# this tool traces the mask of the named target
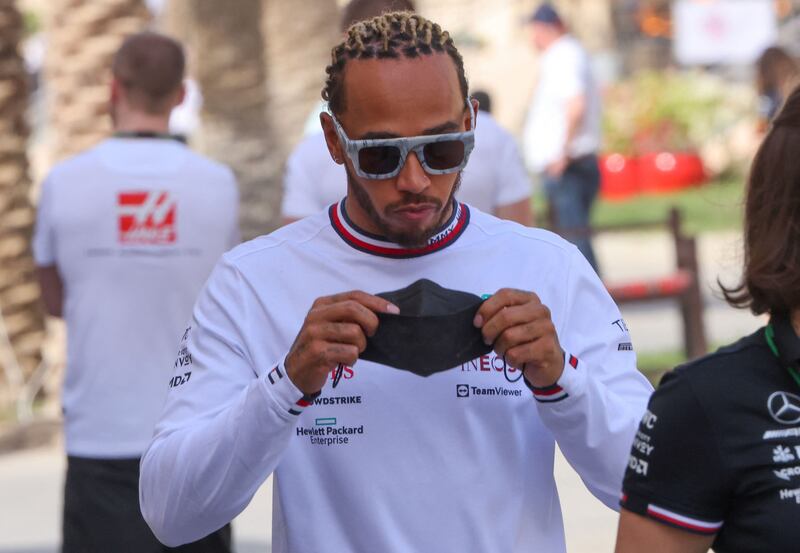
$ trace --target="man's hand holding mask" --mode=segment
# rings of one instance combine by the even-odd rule
[[[315,394],[322,389],[331,370],[339,364],[352,366],[367,346],[367,337],[375,334],[379,323],[377,313],[399,313],[398,308],[384,299],[361,291],[352,291],[334,295],[318,298],[312,306],[297,337],[294,342],[285,361],[285,366],[288,376],[298,389],[307,394]]]
[[[475,326],[481,329],[485,342],[490,343],[497,354],[505,357],[505,361],[513,367],[521,369],[529,383],[538,388],[543,388],[555,384],[562,375],[564,364],[564,355],[548,309],[533,292],[505,288],[500,290],[483,303],[476,314],[474,322]]]

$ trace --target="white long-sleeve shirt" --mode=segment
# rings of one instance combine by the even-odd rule
[[[140,498],[144,516],[158,537],[169,546],[191,541],[218,528],[240,513],[269,474],[275,473],[273,551],[399,551],[564,552],[562,515],[552,471],[555,441],[595,495],[615,509],[632,439],[652,389],[637,369],[628,334],[618,310],[594,272],[572,245],[549,233],[500,220],[463,205],[426,248],[409,251],[355,228],[340,205],[240,246],[224,256],[198,300],[184,345],[192,363],[178,370],[154,439],[142,462]],[[372,293],[402,288],[423,276],[446,287],[482,295],[507,286],[534,291],[549,308],[568,361],[557,386],[532,395],[515,369],[503,370],[503,359],[491,354],[427,378],[362,360],[347,368],[337,388],[328,383],[310,406],[286,375],[282,364],[315,298],[357,288]]]

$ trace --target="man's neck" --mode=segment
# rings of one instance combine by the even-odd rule
[[[117,132],[150,132],[154,133],[165,134],[169,132],[169,116],[147,114],[145,113],[131,112],[121,117],[115,122],[114,129]]]
[[[795,308],[797,309],[792,310],[790,314],[790,318],[792,326],[796,335],[800,338],[800,308]]]
[[[567,36],[567,32],[562,32],[554,37],[547,47],[547,51],[551,50],[554,46],[560,42]]]

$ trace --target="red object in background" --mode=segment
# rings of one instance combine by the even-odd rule
[[[697,154],[689,152],[665,152],[647,153],[637,157],[627,157],[620,154],[611,154],[600,157],[601,181],[601,195],[605,200],[620,201],[640,193],[669,193],[691,186],[702,184],[707,179],[701,158]]]
[[[613,200],[623,200],[640,192],[638,170],[638,159],[631,157],[627,157],[617,153],[600,156],[601,184],[601,194],[604,199]]]
[[[704,182],[706,177],[702,162],[698,154],[687,152],[659,152],[645,154],[639,157],[639,180],[641,192],[658,193],[669,193]]]

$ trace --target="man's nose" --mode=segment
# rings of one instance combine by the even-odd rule
[[[401,170],[397,177],[396,186],[398,190],[414,193],[420,193],[429,187],[431,182],[429,177],[422,166],[415,152],[409,152],[406,158],[404,166]]]

